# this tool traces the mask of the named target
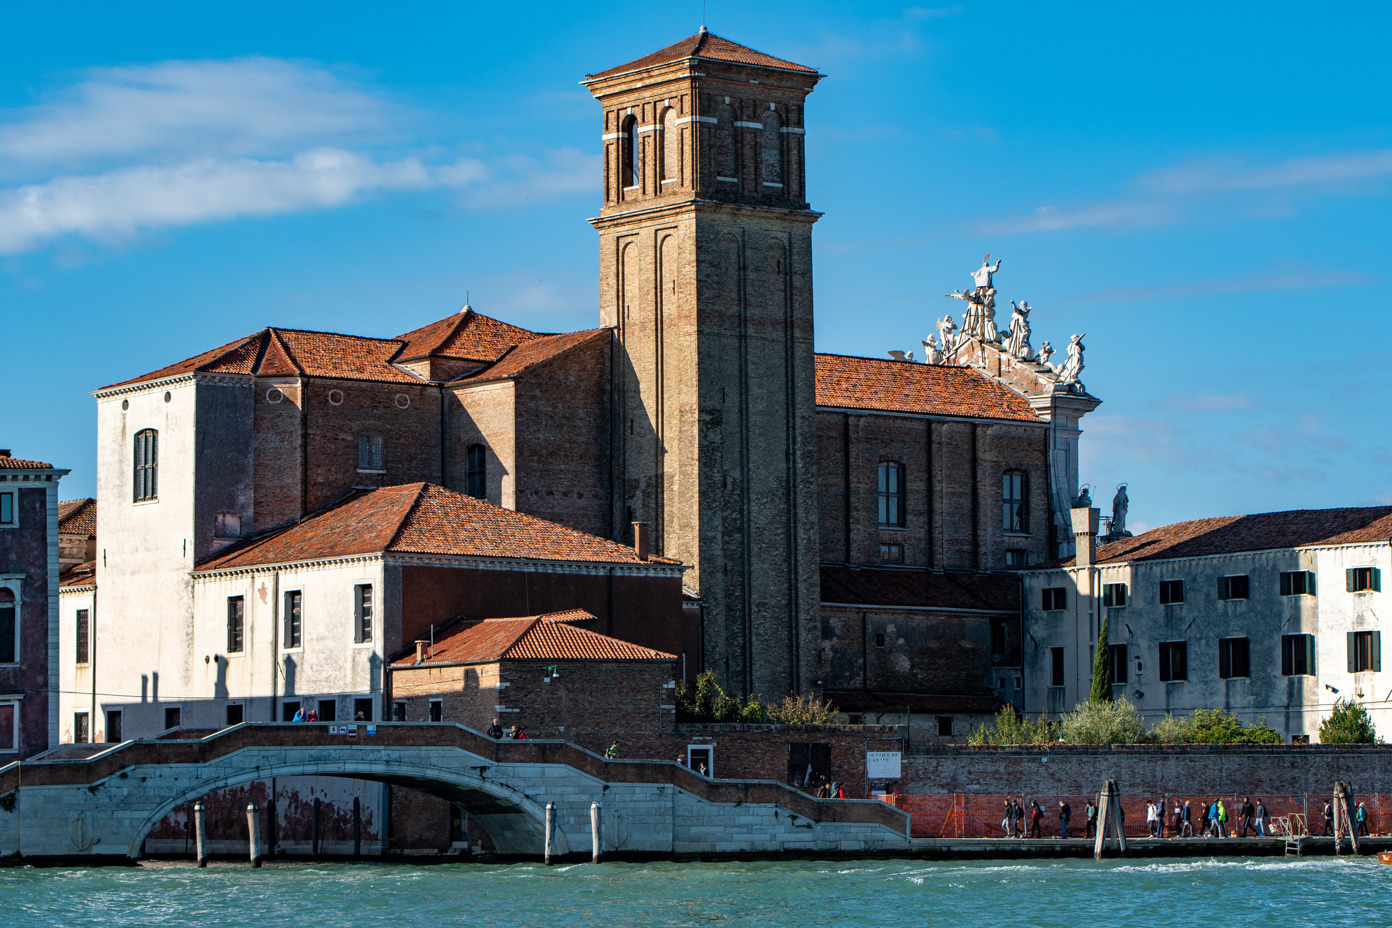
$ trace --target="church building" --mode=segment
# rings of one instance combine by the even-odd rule
[[[1050,365],[1030,347],[1026,305],[1005,337],[994,326],[994,269],[983,262],[960,333],[931,348],[927,363],[814,352],[812,209],[805,174],[805,107],[822,74],[702,31],[684,41],[585,78],[599,108],[604,200],[595,219],[601,275],[596,329],[560,334],[537,333],[470,309],[387,338],[270,328],[96,392],[99,436],[96,543],[79,588],[85,609],[96,608],[94,665],[62,710],[65,731],[90,710],[94,741],[114,710],[125,738],[154,734],[170,723],[213,728],[233,720],[282,719],[291,703],[382,720],[391,712],[384,684],[389,665],[448,623],[586,609],[596,632],[675,656],[680,677],[710,668],[728,691],[778,699],[791,692],[823,695],[855,719],[906,711],[934,718],[933,739],[1020,698],[1020,568],[1071,555],[1081,417],[1100,403],[1079,383],[1082,343],[1076,336],[1066,365]]]

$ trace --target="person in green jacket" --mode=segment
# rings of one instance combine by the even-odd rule
[[[1217,811],[1218,829],[1219,837],[1228,837],[1228,833],[1226,827],[1228,816],[1226,808],[1221,799],[1217,799]]]

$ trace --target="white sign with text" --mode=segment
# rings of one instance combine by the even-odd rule
[[[901,777],[901,752],[881,752],[867,751],[866,758],[866,774],[868,779],[897,779]]]

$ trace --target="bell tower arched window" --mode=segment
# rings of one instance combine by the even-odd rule
[[[133,499],[137,502],[157,499],[158,490],[157,472],[158,462],[158,432],[152,428],[138,431],[134,438]]]
[[[762,181],[766,184],[781,186],[783,179],[783,167],[781,121],[776,112],[770,111],[763,115],[762,166]]]
[[[661,130],[660,151],[661,167],[660,174],[662,183],[675,182],[680,178],[681,171],[680,158],[680,136],[676,120],[676,110],[670,106],[663,110],[661,121]]]
[[[473,444],[466,449],[466,467],[465,490],[466,494],[479,499],[487,499],[486,447],[482,444]]]
[[[729,105],[722,105],[717,110],[715,134],[715,167],[717,180],[737,181],[734,130],[734,111]]]
[[[621,186],[626,188],[638,185],[641,174],[637,118],[630,115],[623,119],[620,142],[620,162]]]

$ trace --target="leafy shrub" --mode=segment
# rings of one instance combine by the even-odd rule
[[[1336,703],[1329,717],[1321,722],[1319,733],[1319,742],[1323,744],[1344,744],[1373,743],[1378,740],[1370,715],[1363,705],[1355,701],[1346,701],[1340,698]]]
[[[1188,742],[1188,719],[1176,719],[1173,715],[1167,715],[1153,726],[1149,733],[1149,741],[1158,744],[1176,744]]]
[[[1056,742],[1058,737],[1056,727],[1046,720],[1034,720],[1021,717],[1012,706],[1006,706],[995,717],[991,725],[982,724],[968,736],[968,743],[974,745],[1041,745]]]
[[[1133,703],[1124,699],[1114,701],[1082,703],[1062,716],[1059,726],[1059,735],[1064,742],[1075,744],[1136,744],[1146,740],[1146,728],[1140,713]]]
[[[685,721],[756,724],[771,723],[791,725],[829,724],[836,712],[831,703],[808,696],[799,697],[788,696],[781,703],[766,705],[756,696],[741,698],[727,694],[720,686],[711,670],[700,673],[691,687],[683,683],[677,687],[676,698],[679,721]]]
[[[1184,741],[1188,743],[1219,744],[1282,744],[1282,737],[1266,724],[1265,717],[1260,717],[1252,726],[1245,726],[1236,715],[1220,708],[1196,710],[1185,722]]]
[[[787,725],[821,725],[833,723],[836,710],[830,702],[810,695],[800,696],[788,695],[779,703],[768,706],[767,715],[769,722]]]

